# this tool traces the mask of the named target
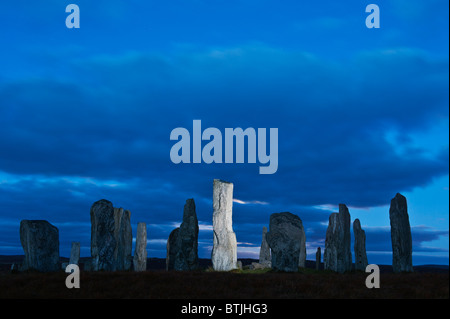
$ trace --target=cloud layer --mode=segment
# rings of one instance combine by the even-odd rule
[[[448,140],[432,148],[416,144],[412,136],[426,133],[437,123],[448,123],[448,61],[432,59],[422,50],[400,49],[360,52],[344,63],[336,63],[303,51],[277,49],[259,44],[238,47],[177,51],[170,55],[132,52],[123,55],[97,56],[69,59],[64,72],[48,77],[38,76],[0,83],[0,133],[4,138],[0,139],[1,198],[4,208],[14,213],[4,221],[37,218],[46,218],[60,225],[64,241],[81,240],[88,246],[89,205],[101,198],[109,198],[114,204],[131,210],[134,223],[145,221],[150,224],[149,238],[160,256],[165,247],[160,241],[168,237],[174,222],[180,221],[185,199],[193,197],[197,203],[199,220],[210,226],[212,213],[212,179],[221,178],[235,183],[235,227],[238,234],[243,251],[254,251],[259,244],[262,226],[267,225],[271,212],[292,211],[302,218],[312,240],[322,245],[329,213],[313,206],[342,203],[355,207],[387,205],[394,194],[429,184],[434,178],[448,174]],[[227,127],[279,127],[279,169],[275,175],[259,175],[257,164],[173,164],[168,157],[173,141],[168,138],[173,127],[185,127],[191,131],[193,119],[201,119],[204,126],[223,130]],[[434,236],[446,234],[417,231],[417,246]],[[210,235],[206,228],[201,238],[204,255],[208,253]]]

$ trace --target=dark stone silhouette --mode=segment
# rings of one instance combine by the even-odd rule
[[[368,261],[366,251],[366,243],[365,245],[366,240],[365,231],[361,227],[359,219],[355,219],[353,223],[353,231],[355,240],[354,242],[355,264],[355,269],[358,270],[365,271],[368,264]]]
[[[347,206],[343,204],[339,204],[339,213],[332,213],[329,218],[329,223],[326,234],[325,250],[324,255],[324,268],[338,272],[343,273],[352,269],[351,243],[350,230],[350,215]]]
[[[90,211],[91,223],[91,253],[92,257],[91,264],[91,270],[95,271],[100,270],[110,271],[123,270],[130,270],[132,262],[131,252],[132,246],[132,237],[130,219],[130,211],[119,208],[114,208],[112,203],[108,200],[102,199],[93,204]]]
[[[183,221],[179,228],[177,228],[171,232],[168,240],[167,247],[166,270],[194,270],[198,268],[198,234],[199,230],[198,226],[198,222],[196,214],[195,203],[193,199],[188,199],[184,207],[183,217]]]
[[[393,256],[392,268],[394,272],[413,272],[412,259],[412,239],[406,198],[398,192],[391,202],[389,213],[391,229],[391,237]]]
[[[271,249],[272,257],[272,269],[278,271],[293,272],[298,271],[299,260],[301,248],[303,226],[300,218],[297,216],[288,212],[281,213],[275,213],[270,216],[269,232],[266,235],[266,239]]]
[[[43,272],[51,272],[60,270],[59,241],[59,233],[58,228],[52,225],[47,220],[22,220],[20,223],[20,239],[25,255],[22,265],[21,270],[35,270]]]

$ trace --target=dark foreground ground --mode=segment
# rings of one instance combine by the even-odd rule
[[[385,299],[400,298],[418,298],[422,299],[439,298],[449,298],[449,274],[448,267],[419,267],[414,273],[404,274],[392,274],[387,267],[382,268],[379,289],[369,289],[365,287],[366,272],[354,272],[342,274],[308,268],[302,269],[297,273],[275,273],[265,270],[226,272],[202,271],[184,272],[168,272],[161,270],[162,260],[149,260],[149,270],[140,273],[130,272],[93,272],[81,271],[80,280],[80,289],[68,289],[65,285],[67,274],[63,271],[55,273],[11,273],[3,259],[0,274],[0,298],[80,298],[84,299],[99,298],[136,298],[167,299],[279,299],[308,298],[381,298]],[[203,265],[207,267],[207,260],[203,260]]]
[[[330,298],[418,298],[422,299],[435,298],[449,298],[449,274],[438,273],[386,274],[381,274],[381,287],[377,289],[368,289],[365,285],[366,273],[333,274],[335,273],[309,271],[296,273],[226,273],[197,271],[199,272],[181,272],[147,271],[142,273],[126,272],[116,272],[112,273],[104,272],[81,272],[80,289],[69,289],[64,285],[67,274],[63,272],[42,274],[33,273],[11,274],[0,274],[0,298],[119,298],[186,299],[209,299],[213,298],[224,299]]]

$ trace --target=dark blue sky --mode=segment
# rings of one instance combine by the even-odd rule
[[[0,254],[23,254],[19,237],[19,224],[21,219],[46,219],[60,229],[60,254],[68,256],[71,241],[81,241],[83,256],[90,256],[90,205],[101,198],[110,199],[115,206],[130,209],[134,235],[139,221],[148,224],[148,252],[150,257],[165,257],[168,234],[181,222],[185,199],[195,198],[200,225],[199,256],[209,257],[212,244],[212,180],[218,178],[235,183],[233,220],[238,242],[238,257],[254,257],[258,254],[263,226],[268,226],[270,213],[289,211],[301,217],[306,230],[308,259],[313,259],[317,246],[323,247],[329,214],[336,211],[340,202],[349,205],[352,221],[358,217],[366,232],[369,263],[391,263],[389,203],[398,191],[408,198],[413,241],[413,260],[414,264],[435,263],[448,264],[449,185],[448,56],[448,1],[380,1],[381,29],[368,29],[365,25],[365,3],[360,1],[258,1],[254,0],[130,1],[74,1],[81,10],[81,29],[67,29],[65,6],[70,3],[50,0],[4,2],[0,7]],[[278,172],[272,175],[258,175],[258,164],[173,164],[170,160],[170,132],[178,126],[192,130],[193,119],[201,119],[203,128],[279,128]]]

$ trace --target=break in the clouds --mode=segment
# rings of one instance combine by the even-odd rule
[[[149,12],[154,30],[152,41],[146,41],[149,28],[132,28],[146,24],[142,19],[131,19],[144,4],[135,7],[120,1],[103,11],[101,4],[80,4],[83,24],[78,33],[65,33],[54,20],[59,10],[52,6],[48,12],[36,7],[32,22],[37,25],[34,35],[39,43],[31,41],[27,24],[18,24],[7,17],[1,20],[15,26],[16,37],[7,36],[8,49],[1,52],[0,97],[0,202],[3,212],[0,216],[0,252],[21,253],[18,231],[20,219],[47,219],[60,228],[61,252],[67,254],[71,241],[82,241],[82,254],[89,255],[89,207],[102,197],[111,200],[115,206],[131,210],[133,228],[141,221],[148,223],[148,248],[151,256],[165,256],[165,243],[171,231],[182,219],[183,206],[187,198],[195,198],[200,223],[199,250],[201,257],[209,257],[212,241],[212,180],[218,178],[233,182],[235,197],[233,219],[241,256],[255,256],[261,240],[262,226],[268,226],[270,213],[288,211],[300,215],[306,230],[308,253],[323,245],[328,217],[339,202],[358,209],[386,207],[397,192],[410,192],[427,187],[448,174],[448,51],[418,31],[413,35],[407,30],[421,28],[433,36],[443,18],[433,16],[430,7],[411,0],[407,12],[387,3],[392,10],[383,10],[382,28],[374,33],[365,33],[363,8],[351,5],[345,10],[334,2],[322,12],[314,3],[296,12],[283,7],[284,19],[272,17],[264,4],[253,5],[246,3],[234,12],[235,24],[230,27],[223,18],[234,6],[217,4],[223,11],[211,9],[212,4],[196,13],[198,25],[191,24],[182,14],[195,11],[185,3],[175,1],[166,7],[153,5]],[[203,127],[228,128],[278,128],[278,169],[276,174],[260,176],[257,164],[173,164],[170,159],[170,132],[178,126],[192,130],[193,119],[201,119]],[[436,248],[433,243],[448,236],[448,229],[412,223],[414,248],[417,253],[438,252],[448,256],[448,248]],[[371,216],[367,225],[368,248],[374,255],[388,253],[390,248],[389,232]],[[171,24],[155,16],[159,12],[171,12],[181,20]],[[441,204],[439,214],[448,219],[448,206]],[[48,17],[48,24],[39,24],[39,14]],[[427,215],[428,211],[412,211],[413,215]],[[410,21],[421,12],[424,20]],[[8,3],[7,10],[18,10]],[[23,14],[30,16],[29,7]],[[29,40],[19,42],[20,36]],[[255,24],[246,28],[250,20]]]

